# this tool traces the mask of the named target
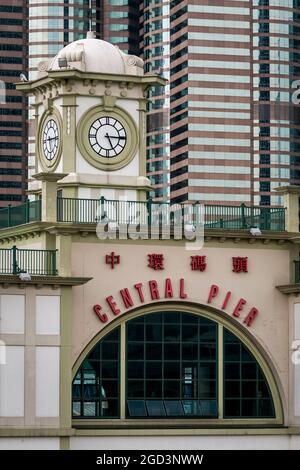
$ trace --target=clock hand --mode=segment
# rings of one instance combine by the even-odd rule
[[[120,140],[120,139],[124,139],[123,140],[127,138],[124,136],[108,136],[107,134],[107,137],[112,138],[116,138]]]
[[[58,138],[59,137],[54,137],[50,138],[50,137],[46,139],[42,142],[46,142],[52,140],[57,140]]]
[[[110,144],[112,149],[113,149],[112,143],[110,139],[111,136],[107,135],[109,134],[107,133],[106,132],[105,137],[108,138]]]

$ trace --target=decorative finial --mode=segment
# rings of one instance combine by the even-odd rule
[[[95,33],[94,31],[87,31],[86,38],[89,39],[94,39],[96,38]]]

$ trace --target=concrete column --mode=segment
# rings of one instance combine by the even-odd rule
[[[66,174],[58,173],[39,173],[34,175],[34,178],[42,182],[42,222],[57,222],[57,181],[61,179],[66,176]]]
[[[290,185],[292,186],[282,186],[274,189],[279,193],[284,196],[284,207],[286,208],[285,221],[286,230],[289,232],[299,232],[299,204],[300,190],[300,186]]]
[[[57,235],[56,240],[56,248],[58,251],[58,259],[57,268],[60,276],[65,276],[67,277],[72,275],[71,257],[72,251],[72,238],[70,234],[66,233],[67,234],[63,234]]]

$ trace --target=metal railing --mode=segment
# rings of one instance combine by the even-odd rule
[[[248,206],[242,203],[240,206],[216,205],[205,205],[205,227],[208,228],[231,229],[248,229],[252,227],[257,227],[262,230],[283,231],[285,230],[285,208],[281,207]]]
[[[184,203],[173,205],[166,202],[155,202],[150,199],[146,201],[108,200],[103,197],[98,199],[57,198],[57,220],[61,222],[86,223],[96,223],[100,221],[111,221],[120,224],[170,224],[176,215],[173,214],[180,209],[184,222],[196,224],[203,221],[203,216],[201,213],[201,205],[198,203]],[[234,230],[239,229],[249,229],[256,226],[262,230],[285,231],[285,209],[282,207],[269,207],[247,206],[243,204],[241,206],[215,205],[204,205],[204,220],[205,228]],[[175,207],[177,209],[172,212]]]
[[[171,204],[167,202],[157,202],[150,199],[146,201],[110,200],[104,198],[96,199],[64,198],[58,197],[57,202],[57,221],[75,223],[96,223],[100,221],[111,221],[120,224],[170,225],[180,220],[185,223],[204,224],[206,229],[223,229],[230,230],[249,229],[256,226],[262,230],[279,231],[285,231],[285,208],[281,207],[247,206],[243,203],[239,206],[227,205],[214,205],[195,203],[189,203]],[[41,199],[34,201],[28,201],[24,204],[17,206],[9,206],[0,210],[0,229],[11,227],[35,221],[41,221]]]
[[[16,275],[25,272],[31,275],[43,275],[54,276],[58,275],[57,271],[56,256],[57,250],[22,249],[13,246],[11,249],[0,249],[0,274],[12,274]]]
[[[0,209],[0,229],[7,228],[24,224],[31,222],[37,221],[41,221],[41,199],[33,201],[28,201],[23,204],[15,206],[8,206],[4,208]]]

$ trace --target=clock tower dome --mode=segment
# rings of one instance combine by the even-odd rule
[[[41,180],[49,178],[56,179],[63,196],[81,198],[97,198],[102,197],[135,200],[145,199],[151,184],[146,177],[146,161],[145,148],[146,134],[145,125],[146,97],[148,88],[153,85],[164,85],[166,80],[156,75],[144,75],[142,60],[135,56],[125,54],[112,44],[94,38],[90,31],[86,39],[76,41],[63,48],[52,60],[39,63],[39,73],[36,80],[18,84],[17,88],[33,96],[36,121],[36,168],[37,180],[30,184],[29,192],[38,194],[41,190]]]

